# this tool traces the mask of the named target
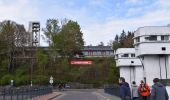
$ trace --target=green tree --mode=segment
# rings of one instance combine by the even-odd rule
[[[121,46],[120,42],[119,41],[119,37],[120,36],[116,35],[114,40],[113,43],[113,49],[116,50]]]
[[[125,44],[125,47],[129,48],[133,48],[134,46],[133,47],[134,40],[133,42],[134,33],[129,31],[128,30],[128,34],[126,40],[124,44]]]
[[[42,49],[38,49],[37,53],[38,65],[38,69],[42,75],[45,74],[45,68],[48,63],[48,55],[45,54]]]
[[[59,49],[60,51],[61,56],[65,57],[69,57],[73,56],[74,52],[80,51],[83,47],[84,45],[84,41],[82,37],[83,37],[83,33],[81,31],[79,24],[77,22],[70,20],[69,19],[68,23],[67,23],[63,26],[61,30],[55,37],[54,41],[54,45],[55,49]]]
[[[46,28],[43,28],[43,31],[47,39],[47,42],[49,43],[49,47],[50,46],[53,44],[55,35],[57,35],[58,32],[59,34],[60,28],[58,19],[48,19],[46,23]]]
[[[107,46],[113,46],[113,42],[115,42],[113,40],[109,40],[109,43],[108,41]]]
[[[102,41],[97,45],[100,46],[104,46],[104,43]]]
[[[122,30],[122,33],[120,35],[119,40],[121,47],[124,47],[126,38],[126,34],[124,30]]]
[[[134,33],[129,31],[128,31],[126,35],[126,32],[123,30],[120,36],[116,35],[115,38],[114,42],[113,43],[113,49],[115,50],[119,48],[133,48],[133,41]]]
[[[7,56],[6,59],[9,59],[9,63],[10,62],[8,66],[9,69],[12,70],[13,70],[13,66],[14,58],[13,59],[14,55],[15,50],[16,52],[17,47],[21,47],[26,45],[27,43],[27,35],[28,35],[23,25],[18,24],[15,22],[8,20],[6,20],[0,23],[0,54],[2,58],[2,54],[3,56]]]

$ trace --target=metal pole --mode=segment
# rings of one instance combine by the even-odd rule
[[[19,91],[20,90],[16,89],[17,100],[18,100],[18,95]]]
[[[13,91],[14,90],[10,89],[11,100],[12,100],[13,92]]]
[[[5,92],[6,92],[4,88],[3,95],[3,100],[5,100]]]
[[[23,97],[24,89],[21,89],[22,99],[23,100]]]

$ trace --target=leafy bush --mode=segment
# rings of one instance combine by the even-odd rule
[[[47,76],[41,75],[36,75],[38,76],[34,76],[32,82],[33,80],[33,84],[44,85],[48,84],[49,82],[49,78]]]
[[[29,82],[29,77],[25,75],[19,77],[16,75],[14,82],[15,87],[16,86],[27,85]]]
[[[10,80],[14,79],[12,75],[6,74],[8,75],[4,75],[1,79],[1,83],[0,81],[1,85],[9,85],[10,84]]]

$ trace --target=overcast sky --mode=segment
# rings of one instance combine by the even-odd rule
[[[135,31],[138,27],[149,26],[164,26],[170,23],[170,0],[0,0],[0,21],[7,19],[13,20],[20,24],[24,24],[27,29],[28,27],[28,21],[41,21],[41,27],[45,27],[45,23],[48,18],[52,18],[61,19],[65,18],[70,19],[76,21],[80,24],[82,32],[85,33],[83,37],[86,45],[91,45],[89,44],[95,45],[99,44],[102,40],[106,45],[110,40],[113,40],[116,34],[120,34],[123,29],[126,31]],[[42,39],[41,45],[45,46],[46,44]]]

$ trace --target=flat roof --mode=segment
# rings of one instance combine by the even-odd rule
[[[145,36],[152,35],[170,35],[170,27],[166,26],[144,26],[146,27],[141,27],[136,30],[134,34],[135,37],[143,36],[147,35]]]
[[[120,54],[131,53],[135,53],[135,48],[120,48],[116,50],[116,54]]]

